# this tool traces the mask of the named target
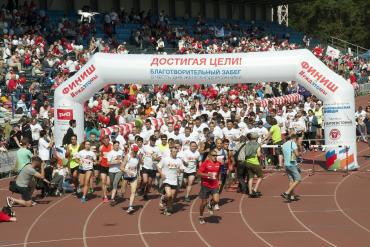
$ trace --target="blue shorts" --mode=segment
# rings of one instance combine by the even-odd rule
[[[286,167],[285,167],[287,174],[288,177],[290,181],[301,181],[301,177],[300,172],[297,166],[288,166]]]

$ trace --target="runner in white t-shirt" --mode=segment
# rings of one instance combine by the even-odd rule
[[[121,171],[125,172],[124,173],[123,181],[122,186],[122,194],[124,195],[128,182],[130,185],[131,192],[130,195],[129,206],[126,212],[130,214],[134,212],[133,204],[134,202],[136,191],[138,178],[138,174],[140,163],[141,162],[138,153],[140,149],[138,148],[140,147],[135,144],[131,146],[131,149],[128,155],[126,155],[121,166]]]
[[[169,157],[164,158],[159,162],[158,166],[163,182],[165,192],[165,196],[167,200],[167,206],[163,213],[166,215],[171,215],[173,211],[173,200],[175,196],[178,186],[178,175],[180,171],[184,169],[184,165],[181,159],[176,156],[178,151],[176,147],[171,147],[171,153]]]
[[[160,151],[158,147],[157,145],[156,147],[156,138],[153,134],[149,139],[149,144],[143,146],[142,150],[143,156],[143,166],[141,171],[143,180],[142,182],[141,189],[143,196],[144,200],[148,200],[148,198],[147,194],[148,194],[153,182],[154,179],[155,181],[157,169],[157,165],[160,160]]]
[[[81,200],[82,203],[86,203],[87,199],[86,198],[90,183],[90,179],[93,171],[93,165],[97,162],[97,158],[95,153],[94,152],[90,150],[91,146],[90,141],[85,141],[80,147],[82,150],[78,152],[75,156],[79,161],[80,165],[79,170],[79,177],[80,187],[83,187],[83,194]]]
[[[112,190],[110,205],[113,206],[117,204],[116,198],[115,198],[118,187],[119,182],[121,181],[122,173],[120,168],[123,160],[124,154],[123,150],[121,149],[120,148],[120,142],[116,140],[117,141],[113,141],[113,149],[107,154],[107,158],[109,166],[110,188],[111,186]]]
[[[185,133],[180,135],[180,140],[182,144],[183,148],[184,151],[189,149],[190,147],[190,143],[196,141],[196,139],[192,133],[191,134],[191,129],[190,127],[186,127],[185,129]]]
[[[198,149],[198,145],[194,141],[190,143],[190,149],[187,150],[183,152],[182,159],[185,165],[183,178],[186,185],[186,189],[185,202],[190,202],[189,194],[190,194],[192,187],[196,174],[198,165],[201,160],[201,158],[200,153],[196,150]]]

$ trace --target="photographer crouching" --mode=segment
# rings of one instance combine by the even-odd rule
[[[44,164],[40,157],[36,156],[32,158],[31,163],[27,164],[21,169],[19,174],[16,179],[10,182],[9,190],[14,193],[20,194],[22,199],[18,199],[11,197],[7,197],[7,203],[10,208],[15,204],[22,206],[30,207],[36,204],[32,200],[32,196],[35,186],[33,179],[34,177],[40,179],[45,183],[50,184],[50,182],[45,178],[44,173]],[[40,169],[40,173],[36,171]]]

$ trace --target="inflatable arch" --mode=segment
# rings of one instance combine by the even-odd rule
[[[62,139],[69,126],[69,120],[73,119],[77,121],[76,133],[79,141],[83,141],[84,133],[84,103],[105,85],[109,83],[125,84],[129,83],[144,84],[164,83],[169,84],[204,84],[254,83],[261,81],[296,81],[323,101],[325,128],[325,143],[331,145],[345,145],[349,148],[338,147],[329,149],[326,154],[327,166],[357,168],[357,158],[354,107],[354,89],[348,82],[327,67],[308,50],[301,50],[249,53],[174,55],[126,55],[97,53],[73,76],[60,85],[55,91],[54,107],[55,115],[54,133],[57,147],[62,145]]]

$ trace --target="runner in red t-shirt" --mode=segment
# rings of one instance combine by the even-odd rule
[[[220,169],[221,163],[217,161],[217,152],[213,149],[210,153],[208,157],[201,165],[198,171],[198,176],[201,176],[201,189],[199,195],[201,199],[200,212],[199,220],[200,224],[204,224],[205,222],[203,215],[205,207],[208,206],[209,213],[212,215],[213,213],[213,209],[214,205],[218,204],[219,200],[219,189]],[[208,201],[209,195],[212,195],[212,200]]]
[[[100,147],[100,173],[102,185],[103,199],[103,203],[109,202],[108,198],[107,197],[107,188],[110,184],[110,180],[108,175],[109,173],[109,164],[107,158],[108,153],[113,149],[113,145],[109,142],[109,138],[108,136],[104,136],[102,140],[102,144]]]

